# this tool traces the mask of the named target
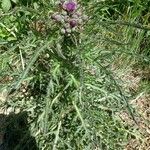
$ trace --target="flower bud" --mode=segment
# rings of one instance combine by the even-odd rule
[[[65,23],[64,26],[64,28],[70,28],[70,24],[69,23]]]
[[[63,22],[63,17],[61,15],[57,14],[53,14],[52,17],[52,19],[56,20],[58,22]]]
[[[75,1],[71,0],[67,2],[64,2],[63,5],[63,9],[67,11],[68,12],[72,12],[76,10],[77,8],[77,3]]]
[[[59,14],[57,13],[55,13],[50,16],[52,17],[50,18],[55,19],[55,16]]]
[[[63,34],[67,33],[66,32],[66,31],[63,27],[61,30],[62,35]]]
[[[62,15],[65,16],[67,16],[67,12],[66,11],[62,11]]]
[[[83,23],[83,20],[82,19],[78,19],[78,23],[81,24]]]
[[[77,19],[79,18],[77,14],[73,14],[72,17],[72,18]]]
[[[71,30],[73,33],[76,29],[77,28],[72,28]]]
[[[67,22],[69,21],[69,17],[68,16],[64,16],[64,21]]]
[[[82,14],[81,12],[77,12],[76,14],[79,18],[80,16],[81,18]]]
[[[69,22],[71,27],[72,28],[76,26],[77,26],[77,21],[76,20],[72,20]]]
[[[88,16],[87,15],[83,15],[82,17],[83,21],[84,21],[88,20]]]
[[[67,28],[69,29],[66,29],[66,33],[71,33],[71,29]]]

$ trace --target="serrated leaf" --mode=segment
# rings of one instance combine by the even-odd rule
[[[61,47],[62,46],[58,43],[57,42],[56,49],[57,53],[61,58],[66,59],[66,58],[63,54]]]
[[[9,10],[11,7],[11,1],[9,0],[2,0],[2,9],[5,11],[9,11]]]

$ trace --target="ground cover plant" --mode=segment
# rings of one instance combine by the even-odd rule
[[[105,0],[101,1],[93,0],[68,0],[64,1],[42,0],[1,0],[0,19],[0,100],[1,112],[3,120],[0,130],[0,149],[25,150],[29,149],[52,150],[86,150],[90,149],[95,150],[111,150],[138,149],[147,150],[150,146],[149,114],[150,64],[150,54],[149,50],[150,46],[149,38],[150,34],[149,19],[149,1],[135,0],[119,0],[111,1]]]

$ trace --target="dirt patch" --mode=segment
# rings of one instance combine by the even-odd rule
[[[115,70],[114,71],[116,75],[122,80],[122,87],[124,90],[125,91],[134,95],[137,97],[130,101],[130,104],[134,109],[135,110],[134,115],[136,122],[134,121],[127,111],[123,111],[118,113],[117,114],[123,123],[133,130],[132,131],[133,133],[124,149],[125,150],[150,150],[150,94],[148,94],[144,91],[143,93],[142,91],[139,93],[141,82],[145,78],[147,78],[147,75],[143,70],[139,69],[129,69],[125,71],[127,72],[123,72]]]
[[[130,127],[134,129],[134,134],[133,138],[131,138],[127,145],[126,144],[125,150],[150,150],[150,95],[143,95],[131,101],[132,108],[133,107],[134,107],[136,112],[135,113],[135,118],[137,122],[137,125],[128,114],[127,112],[121,112],[119,115],[119,116],[125,124],[126,124]]]

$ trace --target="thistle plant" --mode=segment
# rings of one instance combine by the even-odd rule
[[[59,32],[60,32],[62,37],[60,43],[58,44],[57,42],[56,46],[57,48],[59,47],[60,48],[58,53],[60,54],[61,51],[61,57],[59,54],[60,59],[63,65],[63,69],[65,68],[70,72],[74,74],[77,78],[80,76],[78,73],[80,69],[81,64],[79,65],[81,58],[81,54],[79,50],[78,52],[78,47],[80,43],[80,34],[82,31],[84,25],[88,19],[88,16],[83,14],[83,9],[76,0],[69,0],[65,1],[59,1],[59,4],[56,6],[58,11],[54,12],[51,16],[51,18],[54,22],[57,27],[58,25]]]

